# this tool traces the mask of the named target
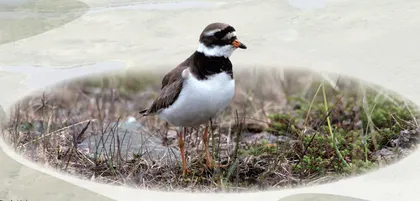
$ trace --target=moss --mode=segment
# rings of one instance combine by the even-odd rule
[[[415,129],[414,118],[419,118],[419,112],[411,106],[406,108],[404,101],[398,99],[393,96],[393,100],[384,97],[380,94],[373,91],[367,91],[364,101],[362,96],[357,95],[356,91],[349,90],[344,93],[335,93],[331,90],[327,91],[328,108],[332,110],[330,116],[332,130],[334,135],[334,139],[330,134],[328,125],[324,120],[326,115],[325,106],[322,99],[318,94],[311,105],[312,98],[305,99],[301,96],[289,97],[287,100],[295,105],[292,112],[276,113],[269,116],[272,122],[271,126],[266,130],[278,135],[282,135],[288,132],[299,136],[302,140],[302,144],[293,150],[294,156],[294,160],[299,161],[293,168],[293,173],[309,176],[313,174],[324,174],[328,172],[333,172],[341,174],[359,173],[364,172],[371,168],[375,167],[377,160],[374,156],[375,152],[381,149],[389,146],[391,140],[397,138],[401,131]],[[309,127],[317,131],[309,135],[303,133],[301,130]],[[348,167],[340,161],[335,148],[337,148],[342,157],[350,166]],[[317,91],[314,85],[311,91]],[[298,124],[298,122],[303,122],[303,126]],[[304,153],[307,144],[309,146]]]
[[[288,113],[289,114],[274,114],[269,116],[270,120],[271,118],[271,123],[270,127],[267,128],[267,131],[277,135],[283,135],[291,133],[292,134],[297,134],[298,131],[296,126],[297,124],[297,120],[292,114]]]
[[[277,144],[270,144],[268,141],[264,140],[263,139],[262,143],[254,144],[254,145],[249,147],[249,149],[240,149],[239,151],[239,155],[242,156],[250,156],[248,155],[259,156],[265,154],[274,154],[278,151],[277,146]]]

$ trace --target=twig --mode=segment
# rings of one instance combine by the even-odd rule
[[[91,121],[90,119],[86,125],[75,139],[74,144],[75,142],[75,145],[82,142],[82,137],[84,133],[85,133],[91,122]]]
[[[42,136],[37,139],[38,140],[51,135],[55,134],[72,127],[88,122],[92,121],[96,121],[96,119],[90,119],[92,120],[88,120],[80,122],[77,123],[63,128],[57,130]],[[35,140],[31,140],[33,141],[30,141],[18,147],[20,148],[25,146],[32,142],[36,141]]]

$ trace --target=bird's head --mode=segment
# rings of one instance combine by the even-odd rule
[[[230,57],[234,50],[238,48],[245,49],[247,48],[243,43],[239,41],[236,34],[236,30],[231,26],[227,24],[223,23],[212,23],[207,25],[204,29],[200,35],[199,41],[200,43],[197,51],[200,52],[209,57],[226,57],[226,58]]]

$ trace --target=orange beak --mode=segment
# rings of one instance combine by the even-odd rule
[[[236,48],[247,49],[247,47],[242,43],[238,40],[234,40],[232,43],[232,45]]]

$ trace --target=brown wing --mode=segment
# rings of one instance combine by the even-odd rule
[[[180,79],[182,79],[181,72],[185,69],[189,67],[185,65],[182,65],[183,63],[178,66],[170,71],[170,72],[166,74],[162,80],[162,83],[161,90],[169,84],[175,82]]]
[[[180,65],[175,68],[165,75],[162,81],[161,91],[160,92],[158,96],[149,108],[140,112],[144,116],[150,115],[155,113],[162,109],[169,107],[171,104],[175,102],[178,97],[181,90],[183,84],[182,71],[187,68],[189,67],[187,66],[182,66]]]

